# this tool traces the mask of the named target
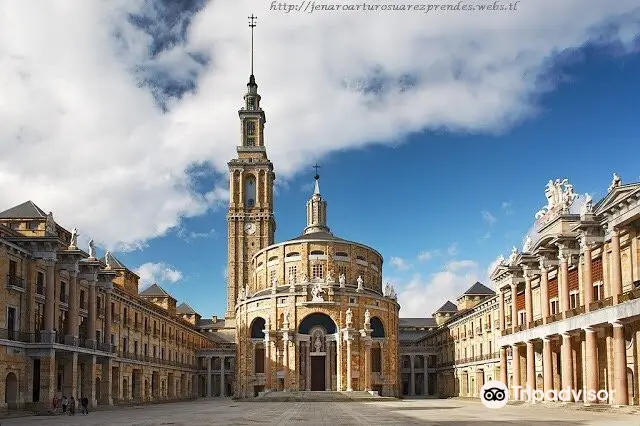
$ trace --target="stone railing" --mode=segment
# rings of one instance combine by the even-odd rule
[[[7,288],[15,288],[24,290],[25,288],[25,281],[23,278],[15,276],[10,275],[6,275],[6,284]]]

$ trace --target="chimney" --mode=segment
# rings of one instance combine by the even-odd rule
[[[217,319],[217,315],[213,315],[212,318],[213,323],[216,323],[218,318]]]

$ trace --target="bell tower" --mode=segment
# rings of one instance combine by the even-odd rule
[[[241,130],[241,141],[237,148],[237,157],[228,163],[230,178],[230,194],[228,216],[228,270],[226,327],[235,325],[235,306],[239,294],[249,283],[251,258],[257,251],[274,243],[276,225],[273,210],[273,183],[275,179],[273,165],[267,156],[264,140],[264,126],[266,122],[265,114],[260,105],[261,99],[253,71],[253,34],[257,18],[252,15],[248,18],[251,31],[251,71],[243,106],[239,111]]]

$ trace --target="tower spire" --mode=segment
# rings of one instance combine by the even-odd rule
[[[312,197],[307,202],[307,226],[304,231],[304,234],[307,234],[319,232],[325,232],[331,234],[330,229],[327,225],[327,203],[320,194],[319,187],[319,178],[318,169],[321,167],[317,164],[312,167],[315,169],[314,181],[314,191]]]
[[[252,14],[252,15],[248,17],[249,21],[249,26],[251,29],[251,71],[250,78],[253,78],[254,74],[254,29],[256,26],[257,17]]]

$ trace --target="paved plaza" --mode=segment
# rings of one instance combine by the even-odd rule
[[[630,414],[573,410],[539,404],[535,405],[508,406],[501,409],[493,410],[484,407],[479,401],[469,400],[401,400],[373,402],[239,402],[228,399],[211,399],[186,402],[113,409],[93,412],[86,416],[46,416],[6,419],[1,422],[2,426],[17,425],[42,426],[55,425],[134,425],[138,426],[149,425],[247,425],[262,424],[284,425],[295,424],[318,425],[449,425],[560,425],[564,426],[593,425],[640,425],[640,414]]]

